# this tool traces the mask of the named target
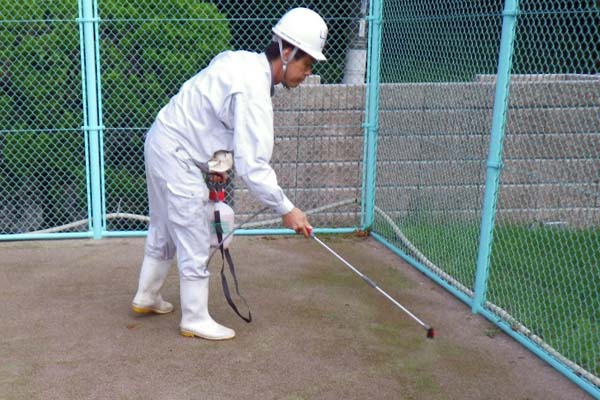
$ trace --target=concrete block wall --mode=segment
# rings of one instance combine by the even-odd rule
[[[493,79],[481,79],[476,82],[462,83],[393,85],[382,87],[377,200],[378,206],[394,214],[405,216],[420,210],[439,215],[443,218],[479,219],[482,206],[495,86]],[[598,181],[600,174],[600,79],[581,79],[537,76],[530,79],[518,76],[511,85],[503,158],[503,167],[498,195],[498,222],[548,223],[579,227],[596,226],[600,221],[600,192]]]
[[[376,205],[393,215],[409,215],[418,211],[478,220],[482,206],[495,86],[494,79],[480,76],[476,81],[464,83],[381,84]],[[561,221],[571,226],[587,226],[600,223],[600,79],[576,79],[570,76],[515,77],[512,84],[504,148],[504,162],[499,193],[498,221],[538,222],[543,223]],[[275,148],[272,161],[282,185],[294,203],[304,209],[311,209],[345,200],[357,202],[328,210],[315,216],[323,226],[357,226],[359,218],[362,173],[365,85],[330,85],[308,84],[292,90],[277,88],[273,101],[274,107]],[[239,182],[237,213],[245,213],[257,207]]]
[[[273,98],[275,142],[272,163],[282,187],[294,204],[304,210],[311,212],[311,223],[319,227],[351,227],[360,225],[360,195],[362,181],[363,135],[365,85],[324,85],[308,82],[292,90],[277,87]],[[251,195],[240,180],[236,178],[235,209],[240,218],[262,208]],[[257,219],[276,220],[277,216],[272,213],[266,213]],[[277,221],[265,226],[281,226]],[[322,211],[312,212],[325,207]]]

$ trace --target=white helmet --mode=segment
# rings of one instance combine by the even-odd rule
[[[307,8],[298,7],[291,10],[284,14],[272,30],[274,34],[278,37],[303,51],[318,61],[326,61],[326,57],[322,53],[326,41],[328,29],[324,20],[315,12]]]

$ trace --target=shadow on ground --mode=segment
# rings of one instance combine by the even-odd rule
[[[586,399],[590,396],[480,317],[470,313],[468,307],[407,265],[373,239],[323,237],[327,243],[420,318],[436,328],[437,338],[426,340],[426,331],[313,241],[297,238],[237,237],[232,246],[242,293],[252,308],[254,321],[247,325],[226,305],[219,279],[220,259],[216,256],[211,263],[211,313],[216,320],[235,329],[238,336],[233,341],[215,342],[186,338],[177,334],[180,315],[177,269],[173,266],[163,290],[163,297],[175,304],[175,312],[162,316],[136,316],[129,310],[143,253],[143,238],[0,243],[0,308],[2,316],[0,346],[0,399],[23,399],[461,399]]]

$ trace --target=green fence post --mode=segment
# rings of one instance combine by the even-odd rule
[[[481,224],[474,293],[474,300],[472,306],[472,312],[477,313],[482,307],[486,300],[486,293],[496,211],[497,193],[502,165],[502,154],[508,104],[514,39],[518,13],[519,0],[506,0],[503,13],[503,18],[493,112],[490,143],[488,157],[484,199]]]
[[[97,25],[99,20],[95,0],[79,0],[79,20],[82,33],[82,63],[83,85],[84,115],[84,124],[83,129],[85,137],[88,169],[87,173],[89,208],[91,227],[94,239],[101,239],[104,225],[103,210],[103,190],[101,144],[100,99],[98,65],[98,34]]]
[[[366,86],[365,125],[364,123],[365,133],[363,163],[362,190],[361,215],[361,230],[369,229],[374,221],[376,167],[379,100],[381,38],[382,20],[382,0],[372,0],[369,5],[369,15],[367,19],[369,24],[368,37],[367,71]]]

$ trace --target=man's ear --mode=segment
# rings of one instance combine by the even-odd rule
[[[302,51],[298,48],[296,48],[292,46],[287,46],[289,47],[283,48],[283,57],[287,62],[291,62],[294,58],[298,58],[298,54]]]

